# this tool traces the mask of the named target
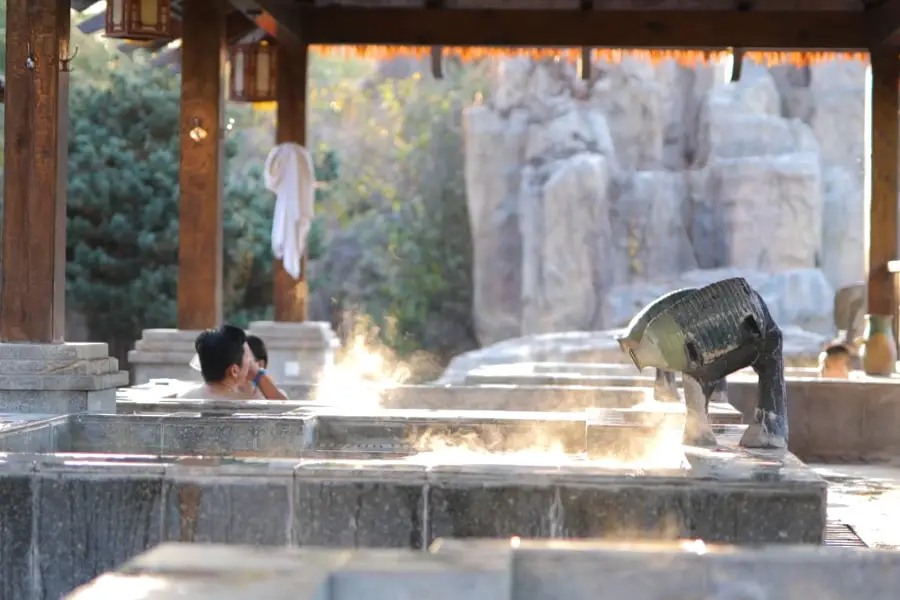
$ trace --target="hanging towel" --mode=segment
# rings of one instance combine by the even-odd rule
[[[264,177],[267,188],[275,193],[276,197],[271,240],[273,253],[276,259],[281,259],[285,270],[295,280],[299,279],[301,272],[301,259],[306,249],[307,238],[313,217],[315,186],[315,174],[312,159],[309,152],[301,145],[294,143],[284,143],[273,147],[266,160]]]

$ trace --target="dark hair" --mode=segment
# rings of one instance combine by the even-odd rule
[[[257,362],[264,362],[268,365],[268,353],[265,344],[262,339],[254,335],[247,335],[246,340],[254,357]]]
[[[851,357],[853,353],[846,343],[832,343],[823,350],[828,358],[842,356]]]
[[[224,325],[217,328],[205,330],[198,335],[195,342],[195,349],[199,358],[203,380],[209,383],[218,383],[225,379],[228,368],[234,365],[242,366],[244,354],[244,345],[247,341],[247,337],[243,329],[229,325]]]

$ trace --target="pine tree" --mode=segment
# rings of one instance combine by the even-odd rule
[[[111,74],[110,84],[87,83],[73,87],[70,110],[67,264],[67,288],[70,305],[84,315],[95,339],[130,341],[138,337],[142,328],[174,327],[177,304],[179,124],[179,78],[169,70],[145,67],[136,69],[121,69]],[[260,168],[237,169],[231,162],[239,143],[239,133],[226,139],[226,183],[224,203],[224,305],[227,320],[243,326],[251,319],[271,318],[272,292],[271,216],[274,198],[263,186]],[[321,229],[315,224],[310,251],[321,253]],[[333,156],[327,166],[337,168]]]

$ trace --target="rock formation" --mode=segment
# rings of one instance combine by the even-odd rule
[[[512,59],[501,62],[490,101],[467,109],[464,118],[467,192],[474,249],[474,317],[482,346],[511,338],[560,331],[608,329],[625,325],[638,307],[668,289],[696,285],[726,276],[743,276],[763,294],[779,324],[827,334],[831,331],[833,289],[862,277],[862,177],[865,65],[843,60],[807,68],[748,66],[739,82],[726,84],[722,66],[681,67],[670,62],[656,66],[628,57],[619,64],[595,63],[590,81],[579,79],[572,64]]]

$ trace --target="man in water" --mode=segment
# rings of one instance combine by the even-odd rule
[[[195,347],[200,363],[200,369],[204,383],[179,395],[180,398],[248,400],[261,397],[272,400],[286,400],[286,396],[279,390],[263,368],[257,363],[247,342],[247,337],[243,329],[229,325],[224,325],[214,329],[209,329],[199,334],[195,342]]]

